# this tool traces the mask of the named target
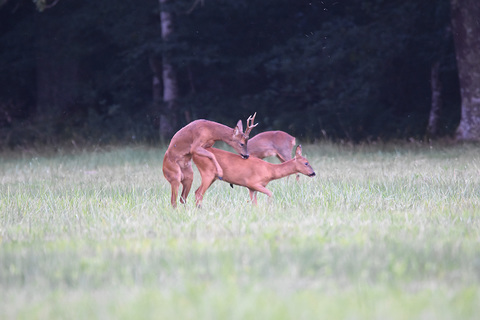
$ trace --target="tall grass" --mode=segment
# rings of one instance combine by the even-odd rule
[[[217,181],[206,193],[202,210],[195,209],[192,193],[186,206],[170,208],[170,189],[161,171],[164,149],[142,148],[119,148],[94,152],[58,153],[52,156],[3,156],[0,167],[0,319],[106,318],[199,319],[312,319],[317,318],[352,319],[476,319],[480,313],[480,150],[473,145],[420,147],[408,145],[347,146],[321,144],[302,147],[318,175],[313,178],[302,176],[298,182],[292,177],[271,182],[268,187],[274,194],[272,201],[260,193],[258,207],[250,205],[247,189]],[[200,183],[196,173],[193,191]]]

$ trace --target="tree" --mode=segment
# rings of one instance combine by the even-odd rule
[[[173,63],[170,50],[167,49],[163,51],[162,60],[163,99],[163,109],[160,113],[160,135],[161,139],[168,139],[173,135],[177,125],[177,121],[176,112],[179,93],[178,86],[177,77]],[[168,3],[172,1],[168,0],[159,0],[160,8],[160,18],[162,33],[162,39],[165,44],[168,44],[172,37],[174,32],[173,13],[169,9]],[[158,70],[154,76],[154,88],[158,83]]]
[[[36,53],[37,101],[36,116],[40,119],[47,119],[51,120],[59,118],[65,110],[73,105],[78,92],[79,82],[79,52],[74,44],[70,46],[65,46],[65,43],[72,43],[71,34],[64,28],[58,28],[55,19],[62,19],[57,11],[51,15],[46,16],[45,14],[36,16],[37,29],[36,42],[37,51]]]
[[[456,134],[457,140],[480,140],[480,39],[480,25],[479,21],[480,13],[480,3],[476,0],[451,0],[451,15],[459,77],[461,98],[461,119]]]
[[[35,128],[38,133],[56,135],[58,141],[119,141],[130,139],[149,141],[170,138],[176,129],[193,119],[206,118],[227,124],[254,111],[262,116],[262,129],[283,129],[303,139],[323,137],[352,140],[424,137],[431,105],[442,106],[432,131],[440,135],[453,134],[460,120],[460,95],[452,32],[444,32],[450,23],[450,0],[429,1],[329,0],[302,1],[280,0],[224,0],[217,3],[199,0],[164,0],[142,3],[134,0],[114,1],[0,0],[0,50],[0,136],[11,133],[14,127],[22,134],[24,123],[43,126],[49,130]],[[58,3],[40,14],[33,3],[47,6]],[[36,116],[51,116],[49,124]]]
[[[433,64],[431,71],[431,84],[432,98],[431,107],[427,129],[427,136],[431,138],[437,137],[439,132],[440,118],[440,114],[442,107],[442,98],[441,100],[442,92],[442,88],[439,73],[440,65],[439,61]]]

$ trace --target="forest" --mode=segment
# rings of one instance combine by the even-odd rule
[[[480,7],[479,1],[349,0],[176,0],[143,1],[19,0],[0,0],[0,148],[69,144],[150,143],[167,142],[178,129],[194,119],[205,118],[232,126],[257,111],[258,131],[283,130],[304,140],[315,141],[324,139],[349,142],[429,139],[478,140],[480,135]]]

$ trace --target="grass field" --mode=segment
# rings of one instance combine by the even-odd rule
[[[268,184],[275,196],[271,202],[261,193],[257,208],[250,205],[247,189],[217,181],[206,193],[202,210],[195,209],[193,192],[200,182],[197,173],[187,205],[172,210],[169,203],[170,189],[161,172],[164,149],[133,147],[81,152],[58,152],[51,156],[0,155],[0,319],[479,319],[480,312],[480,146],[437,146],[391,145],[350,147],[326,144],[304,145],[303,150],[318,175],[313,178],[302,176],[298,182],[292,177]]]

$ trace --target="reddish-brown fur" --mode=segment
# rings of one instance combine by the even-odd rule
[[[297,146],[295,158],[280,164],[273,164],[254,157],[251,157],[245,160],[233,153],[214,148],[207,149],[215,155],[218,162],[223,169],[223,180],[229,183],[247,187],[253,204],[257,203],[256,191],[264,193],[271,198],[272,194],[266,187],[270,181],[287,176],[291,174],[300,173],[310,176],[314,176],[315,172],[306,159],[301,155],[301,146]],[[197,206],[200,206],[205,192],[217,178],[216,170],[212,163],[203,157],[199,157],[194,154],[193,160],[199,170],[202,180],[200,187],[195,192]]]
[[[275,156],[282,162],[284,162],[292,159],[292,151],[296,143],[296,138],[287,133],[282,131],[267,131],[258,134],[253,137],[249,139],[248,146],[248,150],[250,155],[261,159],[271,156]]]
[[[193,181],[193,172],[191,163],[191,159],[193,155],[200,159],[204,159],[215,168],[218,175],[221,178],[223,174],[222,170],[213,153],[206,149],[212,146],[216,141],[221,140],[233,147],[240,155],[240,159],[244,158],[248,158],[247,145],[248,137],[252,128],[257,125],[253,125],[255,115],[247,120],[247,129],[244,134],[241,120],[238,121],[237,126],[233,129],[221,124],[211,121],[201,119],[193,121],[178,131],[172,138],[164,157],[163,166],[163,172],[166,179],[171,185],[171,203],[174,208],[177,204],[176,201],[180,184],[183,186],[180,202],[185,203]]]
[[[296,138],[283,131],[267,131],[258,134],[253,137],[249,139],[248,146],[248,150],[250,155],[261,159],[272,156],[276,156],[280,161],[282,163],[292,159],[292,151],[296,143]],[[296,179],[299,180],[299,176],[297,173]]]

